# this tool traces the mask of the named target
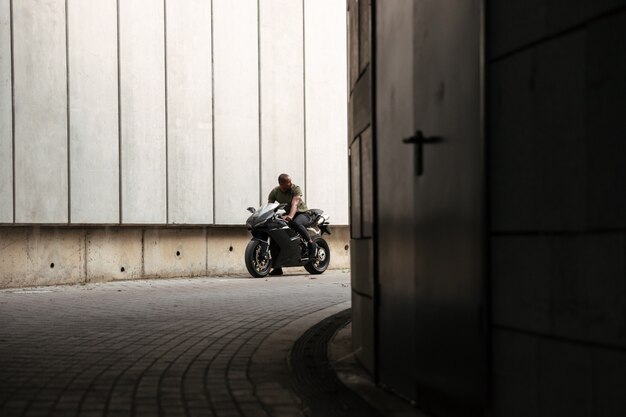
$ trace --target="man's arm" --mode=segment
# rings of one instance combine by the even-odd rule
[[[296,213],[298,205],[301,199],[301,195],[297,195],[292,198],[291,204],[290,211],[288,215],[283,217],[287,220],[288,221],[289,221],[293,219]]]

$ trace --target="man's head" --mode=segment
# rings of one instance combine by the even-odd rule
[[[291,180],[290,175],[282,173],[278,178],[279,187],[282,192],[286,192],[287,191],[291,188],[292,184]]]

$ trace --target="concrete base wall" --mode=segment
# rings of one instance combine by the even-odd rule
[[[244,252],[250,237],[246,229],[239,227],[195,227],[191,228],[155,227],[77,227],[22,226],[0,228],[0,288],[84,283],[147,278],[208,276],[213,275],[248,275],[244,262]],[[324,235],[331,248],[331,269],[350,269],[349,240],[348,226],[334,226],[331,235]]]

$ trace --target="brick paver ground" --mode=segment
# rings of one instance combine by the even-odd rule
[[[0,416],[299,416],[298,401],[285,384],[285,357],[293,341],[309,327],[332,314],[349,307],[350,293],[350,273],[343,271],[328,271],[321,276],[295,275],[257,279],[238,277],[131,281],[73,286],[0,290]]]

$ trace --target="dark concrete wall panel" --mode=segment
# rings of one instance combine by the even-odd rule
[[[547,0],[548,5],[547,16],[547,36],[566,30],[577,25],[587,24],[589,20],[614,11],[626,7],[626,0]]]
[[[595,18],[603,14],[626,7],[626,1],[622,0],[512,0],[497,0],[490,2],[487,15],[488,29],[490,35],[488,39],[488,55],[491,60],[539,41],[545,38],[554,36],[577,26],[585,24],[587,20]]]
[[[362,238],[362,222],[361,199],[361,167],[360,148],[361,138],[359,137],[350,145],[350,214],[351,236],[353,238]]]
[[[626,25],[626,11],[589,26],[587,38],[587,84],[586,97],[587,104],[586,131],[587,138],[586,151],[587,182],[588,220],[589,227],[602,229],[613,228],[626,228],[626,165],[624,161],[626,154],[626,118],[623,113],[626,108],[626,36],[624,29]]]
[[[503,416],[611,416],[626,415],[626,344],[624,307],[626,303],[626,235],[626,197],[625,134],[626,82],[626,2],[622,0],[591,1],[533,0],[508,2],[496,1],[488,3],[489,55],[492,59],[489,69],[488,127],[490,156],[492,254],[491,265],[494,336],[493,345],[494,415]]]
[[[359,24],[359,72],[361,72],[370,64],[371,48],[371,7],[370,0],[361,0],[358,2]]]
[[[626,347],[626,336],[622,333],[626,326],[626,318],[623,313],[623,307],[626,303],[625,260],[626,247],[624,235],[610,234],[568,236],[523,236],[497,237],[493,239],[492,265],[493,281],[493,320],[496,325],[565,338],[585,343],[598,343],[622,348]]]
[[[351,90],[355,87],[359,74],[359,25],[358,4],[357,0],[347,0],[348,10],[348,31],[349,35],[348,49],[349,71],[349,89]]]
[[[352,289],[362,295],[366,296],[373,297],[374,252],[372,239],[352,239],[350,244],[352,248],[351,265]]]
[[[374,373],[374,325],[374,308],[372,299],[358,294],[353,291],[352,296],[353,322],[352,333],[353,349],[358,359],[361,363],[370,373]]]
[[[538,365],[540,369],[539,385],[538,383],[540,415],[547,416],[587,417],[593,415],[592,349],[588,347],[546,339],[542,339],[539,345]]]
[[[374,221],[373,216],[374,211],[373,186],[373,168],[373,147],[372,128],[367,128],[361,136],[361,190],[362,220],[362,233],[364,237],[373,237]]]
[[[352,97],[353,96],[349,95],[347,100],[348,110],[348,115],[347,120],[348,124],[347,129],[347,146],[349,147],[351,143],[354,138],[353,123],[354,116],[353,113]]]
[[[523,334],[497,329],[493,334],[494,404],[493,415],[501,417],[551,416],[598,416],[607,417],[621,416],[626,414],[626,398],[623,394],[626,389],[626,351],[605,349],[587,345],[583,346],[555,339],[538,337],[532,334]]]
[[[373,292],[374,260],[372,234],[372,154],[372,90],[371,66],[367,66],[371,55],[371,34],[369,28],[369,0],[347,0],[348,12],[348,40],[349,82],[347,144],[350,151],[349,163],[350,181],[351,271],[353,293],[352,302],[353,328],[353,342],[356,355],[367,370],[374,374],[375,338]],[[364,224],[367,230],[364,235]]]
[[[501,330],[495,330],[493,334],[493,396],[494,400],[493,415],[503,417],[520,417],[539,416],[539,397],[537,388],[540,376],[538,367],[539,341],[534,336]]]
[[[349,111],[353,113],[352,124],[352,131],[355,136],[361,133],[371,124],[372,114],[372,105],[371,68],[368,68],[363,74],[352,93]]]
[[[487,43],[488,57],[492,58],[521,47],[536,39],[540,38],[545,32],[546,22],[546,0],[495,0],[490,2],[487,11],[487,26],[488,34]]]
[[[597,417],[609,417],[626,415],[626,380],[626,352],[598,348],[593,351],[593,378],[595,401],[596,406],[595,411]]]
[[[488,143],[491,151],[491,157],[489,161],[491,174],[489,179],[491,192],[492,229],[498,230],[508,224],[510,228],[516,228],[519,223],[532,227],[535,214],[532,196],[527,195],[528,191],[534,191],[536,173],[525,164],[534,157],[534,141],[532,140],[533,112],[532,104],[533,100],[530,84],[533,65],[532,55],[524,52],[492,67],[489,80],[488,99],[489,108],[498,109],[490,112],[488,132],[491,139]],[[515,218],[511,219],[511,213],[515,213]]]
[[[585,108],[583,99],[575,100],[571,97],[585,97],[585,32],[575,32],[492,66],[490,85],[490,106],[499,110],[490,113],[489,126],[491,152],[492,226],[495,231],[524,230],[582,230],[585,226],[585,164]]]
[[[551,299],[550,280],[555,268],[554,262],[551,251],[551,240],[547,237],[497,237],[492,239],[491,271],[495,278],[492,282],[492,319],[495,324],[530,331],[548,333],[551,329]]]
[[[626,289],[624,255],[626,251],[622,234],[604,234],[600,235],[586,235],[569,238],[555,238],[552,254],[557,268],[552,275],[552,292],[551,296],[554,334],[567,338],[608,345],[626,347],[626,317],[623,310],[626,305]]]
[[[376,9],[376,75],[375,79],[376,91],[376,163],[378,171],[377,205],[376,210],[378,223],[377,236],[378,281],[376,314],[379,324],[376,335],[377,345],[377,374],[379,381],[408,397],[415,397],[415,353],[416,349],[415,326],[415,288],[416,282],[414,230],[411,226],[414,216],[414,192],[412,181],[414,174],[412,150],[401,140],[414,132],[413,95],[413,2],[378,2]],[[402,193],[397,193],[397,181],[407,182]],[[386,184],[381,179],[383,172],[386,180],[393,179],[396,183]]]

